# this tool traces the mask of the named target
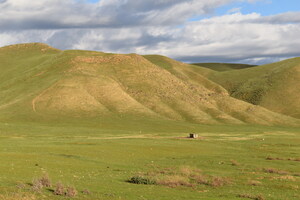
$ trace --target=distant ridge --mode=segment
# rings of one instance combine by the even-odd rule
[[[241,64],[229,63],[193,63],[193,65],[197,65],[203,67],[213,70],[218,71],[223,71],[236,70],[250,68],[258,65]]]
[[[206,77],[224,87],[229,93],[233,97],[253,104],[262,106],[272,111],[280,113],[297,118],[300,118],[300,82],[299,84],[300,76],[300,57],[299,57],[265,65],[252,67],[244,69],[221,72],[205,72]]]
[[[247,73],[242,72],[244,79],[235,73],[245,70],[254,70],[248,77],[257,77],[256,71],[259,67],[221,72],[214,71],[204,68],[179,62],[166,57],[157,55],[115,54],[91,51],[70,50],[62,51],[40,43],[14,45],[0,48],[0,68],[1,72],[0,93],[0,120],[37,120],[50,121],[56,119],[64,120],[73,118],[80,119],[104,119],[126,118],[131,119],[184,121],[192,123],[209,124],[242,124],[279,125],[295,126],[300,124],[296,114],[288,116],[283,112],[275,112],[268,110],[266,104],[258,104],[247,101],[236,94],[244,94],[242,88],[230,85],[241,84],[248,88],[247,84],[253,85],[253,82],[247,83]],[[286,78],[285,71],[271,65],[263,68],[269,69],[271,74],[282,74]],[[272,95],[280,95],[275,89]],[[253,96],[257,94],[257,90],[253,90]],[[299,90],[295,87],[292,92]],[[296,72],[299,68],[293,68]],[[298,101],[296,98],[290,101]],[[248,91],[250,96],[252,90]],[[293,88],[290,84],[289,88]]]

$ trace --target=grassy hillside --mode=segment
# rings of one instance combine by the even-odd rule
[[[291,125],[299,124],[298,120],[268,110],[230,97],[227,91],[219,85],[203,76],[197,72],[197,67],[189,65],[161,56],[142,56],[134,54],[125,55],[86,51],[61,51],[42,44],[23,44],[0,48],[0,67],[2,74],[0,88],[0,119],[7,120],[12,120],[63,121],[79,119],[108,121],[107,124],[119,121],[126,124],[128,119],[147,119],[141,121],[177,121],[207,124],[220,124],[224,123],[235,124]]]
[[[195,63],[192,65],[195,65],[203,67],[216,71],[225,71],[236,70],[248,68],[254,67],[255,65],[242,64],[226,63]]]
[[[275,63],[253,67],[245,69],[221,72],[209,72],[205,73],[206,77],[226,88],[232,97],[248,102],[252,104],[262,106],[272,111],[298,118],[300,118],[300,89],[299,85],[300,75],[300,58],[294,58]]]

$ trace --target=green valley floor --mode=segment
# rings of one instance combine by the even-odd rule
[[[170,126],[157,130],[143,127],[139,130],[106,129],[88,126],[34,124],[35,123],[0,123],[0,198],[5,200],[12,199],[31,200],[36,199],[94,199],[151,200],[212,199],[247,199],[286,200],[299,199],[300,171],[300,128],[294,128],[251,126],[217,126],[186,124],[181,124],[181,128]],[[78,194],[74,197],[67,197],[54,194],[55,186],[57,182],[76,188]],[[34,190],[34,181],[46,174],[51,178],[52,186]],[[148,180],[153,179],[157,183],[135,184],[128,181],[133,177],[141,177]],[[199,139],[187,139],[190,129],[183,130],[185,126],[193,127],[193,131],[199,134]]]

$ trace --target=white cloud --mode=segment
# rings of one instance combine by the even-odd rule
[[[217,16],[188,23],[189,18],[193,16],[210,13],[215,8],[233,0],[214,0],[210,1],[190,0],[159,0],[155,1],[129,0],[103,0],[95,4],[87,4],[80,1],[67,0],[63,1],[57,0],[44,0],[34,1],[29,4],[24,0],[7,0],[0,2],[0,46],[17,43],[32,42],[44,42],[61,49],[82,49],[97,50],[109,52],[149,54],[161,54],[185,61],[198,62],[244,62],[251,63],[275,61],[288,57],[300,56],[299,46],[300,42],[299,36],[300,26],[299,12],[292,12],[271,16],[262,16],[258,13],[242,14],[238,12],[221,16]]]

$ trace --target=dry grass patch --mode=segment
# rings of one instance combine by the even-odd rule
[[[227,185],[231,183],[231,180],[229,178],[223,177],[213,177],[211,181],[210,180],[210,185],[213,187],[219,187]]]
[[[156,181],[158,185],[163,185],[174,188],[175,187],[183,186],[188,187],[192,187],[193,185],[192,183],[191,185],[189,178],[187,177],[182,176],[178,175],[169,175],[164,177],[160,180]]]
[[[26,184],[25,184],[21,182],[20,182],[18,183],[17,183],[16,187],[19,189],[25,189],[26,188]]]
[[[300,158],[288,158],[288,160],[296,161],[300,162]]]
[[[31,188],[33,192],[41,193],[40,192],[42,191],[43,187],[42,183],[37,179],[34,179],[32,182],[32,188]]]
[[[61,196],[65,196],[71,198],[77,196],[78,192],[75,187],[71,186],[66,187],[60,182],[58,182],[55,186],[55,188],[51,188],[52,184],[51,185],[51,181],[47,173],[45,173],[39,178],[33,179],[32,183],[28,184],[32,187],[29,189],[35,193],[42,193],[44,188],[46,188],[50,191],[53,191],[53,194],[56,195]],[[26,185],[23,183],[17,183],[16,187],[19,189],[19,192],[22,192],[23,189],[26,189]],[[82,193],[89,194],[91,193],[87,190],[86,190]],[[1,196],[0,195],[0,200],[4,199]],[[18,199],[20,198],[16,198],[14,199]],[[19,199],[23,200],[22,198]]]
[[[179,169],[179,173],[184,176],[191,176],[196,175],[201,173],[203,172],[199,169],[188,166],[181,166]]]
[[[265,200],[265,198],[261,195],[257,195],[245,194],[241,194],[236,197],[245,198],[246,198],[254,200]]]
[[[268,160],[284,160],[284,159],[276,157],[277,158],[269,156],[265,159]]]
[[[296,178],[290,175],[284,175],[286,176],[272,177],[272,180],[284,180],[295,181],[296,179]]]
[[[182,166],[178,168],[172,168],[156,169],[152,171],[143,174],[141,173],[137,176],[132,177],[128,182],[139,184],[155,184],[162,185],[174,188],[175,187],[196,187],[201,185],[205,185],[213,187],[221,187],[227,185],[231,183],[231,179],[224,177],[212,176],[204,174],[202,172],[200,169],[188,166]]]
[[[268,160],[282,160],[291,161],[295,161],[300,162],[300,158],[285,158],[273,157],[269,156],[265,159]]]
[[[283,175],[287,175],[291,173],[288,172],[283,170],[279,170],[274,168],[264,168],[263,171],[267,173],[278,174]]]
[[[208,176],[202,175],[198,175],[194,177],[193,177],[197,184],[204,185],[209,185],[209,181],[207,177]]]
[[[0,193],[0,199],[3,200],[37,200],[36,196],[32,194],[22,193],[14,193],[16,194],[11,194],[1,195]]]
[[[235,160],[231,160],[231,165],[234,166],[239,166],[241,164]]]
[[[254,180],[250,180],[249,182],[248,180],[248,184],[254,186],[259,186],[263,184],[259,181]]]

